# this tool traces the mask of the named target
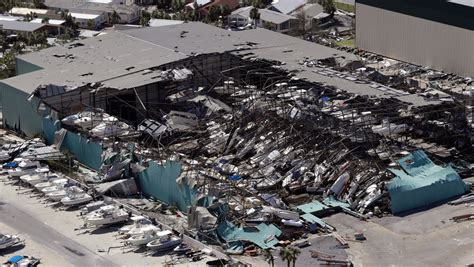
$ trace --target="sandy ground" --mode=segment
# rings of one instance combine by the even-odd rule
[[[72,211],[56,210],[44,203],[38,198],[24,190],[16,191],[17,187],[0,182],[0,206],[1,210],[0,217],[0,231],[18,233],[26,239],[26,244],[23,249],[2,256],[2,261],[11,255],[24,254],[43,258],[44,266],[147,266],[164,266],[166,261],[170,261],[172,257],[168,255],[152,256],[146,256],[145,253],[129,252],[120,248],[108,248],[121,246],[122,240],[116,236],[115,228],[84,230],[78,230],[83,224],[78,211]],[[186,259],[175,261],[176,266],[205,266],[208,259],[197,262],[190,262]]]

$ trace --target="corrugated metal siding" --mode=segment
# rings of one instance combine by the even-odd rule
[[[468,76],[474,77],[474,32],[467,30],[443,24],[405,15],[357,3],[356,8],[356,44],[359,48],[389,57],[423,66],[429,66],[433,68]]]
[[[38,115],[36,110],[39,103],[38,98],[33,98],[31,102],[27,100],[29,95],[11,86],[0,82],[0,98],[2,101],[3,125],[22,133],[29,137],[31,137],[42,132],[42,117]]]
[[[147,169],[139,173],[138,178],[141,189],[144,194],[153,197],[170,205],[174,204],[182,211],[187,212],[188,207],[193,203],[196,197],[196,191],[190,188],[186,185],[179,186],[175,180],[180,176],[182,167],[180,163],[173,161],[167,161],[163,166],[151,160]]]
[[[78,161],[92,169],[99,170],[102,164],[102,156],[103,150],[102,146],[98,143],[76,133],[67,130],[67,133],[62,144],[60,148],[63,152],[66,150],[73,154]],[[54,136],[56,131],[60,129],[60,122],[52,119],[48,117],[43,118],[43,134],[50,145],[54,142]]]

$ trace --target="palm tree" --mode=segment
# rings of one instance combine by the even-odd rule
[[[151,14],[149,12],[142,10],[140,18],[140,25],[143,27],[148,26],[148,24],[151,18]]]
[[[118,13],[114,10],[109,16],[109,20],[110,24],[116,24],[120,22],[121,18]]]
[[[257,26],[257,23],[260,18],[260,14],[258,8],[254,7],[253,7],[250,12],[250,18],[253,20],[254,24],[254,28],[258,27]]]
[[[298,258],[299,254],[301,254],[301,251],[299,249],[295,248],[290,248],[291,252],[292,258],[293,267],[295,267],[297,258]]]
[[[318,0],[319,4],[322,6],[325,13],[330,14],[331,17],[333,17],[336,10],[337,10],[335,5],[334,0]]]
[[[67,10],[62,10],[60,11],[60,15],[61,19],[65,20],[67,16],[69,13],[70,12],[66,9]]]
[[[283,261],[287,261],[287,267],[290,267],[290,264],[293,259],[292,251],[288,248],[281,248],[279,254],[280,256]]]
[[[274,267],[274,258],[272,253],[270,249],[265,249],[264,251],[264,255],[265,259],[269,264],[269,266]]]

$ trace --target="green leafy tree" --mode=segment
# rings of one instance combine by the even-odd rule
[[[170,9],[171,7],[172,0],[157,0],[156,2],[158,10],[159,9]]]
[[[49,20],[51,20],[47,17],[46,17],[42,19],[42,23],[45,24],[49,24]]]
[[[330,14],[331,17],[333,17],[336,10],[337,10],[335,5],[334,0],[318,0],[319,4],[322,6],[325,13]]]
[[[179,11],[183,10],[185,5],[184,1],[182,0],[172,0],[171,5],[171,9],[176,12]]]
[[[151,14],[150,13],[146,11],[142,11],[141,13],[140,20],[140,25],[144,27],[147,26],[148,26],[149,22],[151,18]]]
[[[15,63],[15,51],[16,50],[12,49],[5,53],[4,53],[2,58],[0,58],[0,80],[15,76],[16,72]]]
[[[114,10],[111,14],[110,12],[110,24],[114,24],[113,25],[120,23],[121,19],[120,15]]]
[[[212,5],[209,10],[209,18],[211,22],[213,22],[217,21],[222,14],[221,12],[221,8],[220,7],[216,5]]]
[[[164,17],[164,12],[160,10],[154,10],[151,15],[153,17],[151,18],[159,19],[163,19]]]
[[[69,36],[69,38],[76,36],[77,32],[77,30],[79,27],[77,23],[76,24],[75,19],[66,8],[65,10],[61,10],[60,14],[61,18],[65,21],[64,25],[65,29],[65,36]]]
[[[44,1],[40,0],[33,0],[34,9],[35,8],[43,9],[47,7],[44,5]]]
[[[222,16],[225,17],[229,16],[231,14],[232,10],[228,5],[220,5],[221,13]]]
[[[95,29],[95,21],[91,19],[90,19],[87,21],[88,29]]]
[[[13,0],[1,0],[0,3],[0,13],[4,13],[9,11],[14,7],[15,3],[15,1]]]

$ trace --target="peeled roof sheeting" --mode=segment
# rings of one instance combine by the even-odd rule
[[[301,205],[296,207],[297,209],[304,213],[312,213],[316,212],[321,211],[328,208],[329,207],[320,202],[316,200],[315,201]]]
[[[7,79],[2,82],[31,94],[40,84],[53,84],[69,86],[79,86],[95,82],[107,82],[111,87],[120,84],[113,79],[127,79],[127,83],[136,83],[143,82],[143,75],[132,75],[146,69],[186,58],[186,56],[164,47],[151,44],[118,32],[108,34],[42,50],[41,52],[27,54],[20,57],[22,59],[45,69]]]
[[[139,83],[142,77],[136,77],[126,76],[128,67],[134,67],[133,71],[140,70],[172,62],[196,54],[231,52],[238,55],[242,53],[250,53],[259,58],[278,61],[287,63],[280,68],[296,73],[297,77],[311,81],[317,81],[356,94],[383,97],[394,97],[416,106],[436,104],[432,101],[426,101],[422,96],[414,95],[400,95],[373,88],[368,84],[358,84],[343,78],[327,76],[314,72],[314,69],[299,65],[297,61],[307,57],[321,59],[336,56],[351,60],[358,59],[355,55],[264,29],[260,29],[232,32],[201,23],[185,23],[178,25],[153,28],[144,28],[111,33],[101,36],[80,41],[85,46],[71,48],[69,44],[40,51],[20,56],[19,58],[48,70],[35,72],[1,81],[26,92],[32,92],[39,84],[60,84],[80,86],[86,83],[130,77],[129,81]],[[83,77],[79,75],[90,71],[92,75]],[[58,55],[71,55],[74,57],[54,57]]]
[[[464,194],[467,190],[467,186],[461,179],[457,172],[453,170],[450,166],[446,167],[442,167],[434,164],[423,151],[419,150],[403,158],[398,161],[403,170],[393,169],[388,169],[397,176],[388,183],[387,187],[390,194],[393,213],[398,213],[417,208],[433,204],[450,198],[459,195]]]
[[[275,248],[274,247],[278,242],[277,236],[278,238],[283,232],[273,224],[267,225],[263,223],[258,225],[252,229],[248,227],[246,228],[240,228],[231,223],[232,222],[224,221],[220,223],[217,229],[219,236],[227,242],[240,241],[246,241],[251,242],[263,249]]]

